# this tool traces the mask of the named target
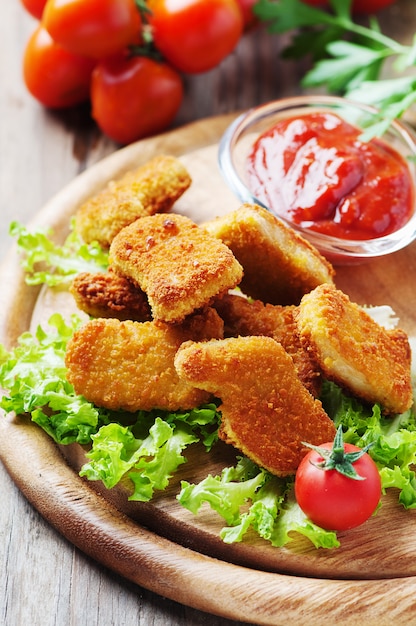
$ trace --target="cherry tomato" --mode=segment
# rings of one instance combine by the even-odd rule
[[[353,0],[352,9],[354,13],[361,14],[372,14],[377,12],[384,8],[385,8],[397,1],[395,0]]]
[[[20,0],[25,9],[34,17],[39,20],[42,18],[43,11],[47,0]]]
[[[46,107],[55,108],[64,108],[88,100],[91,76],[95,62],[90,59],[76,55],[62,48],[54,42],[46,30],[40,24],[29,39],[23,56],[23,74],[25,83],[30,93]]]
[[[246,31],[258,23],[258,19],[253,12],[253,7],[257,2],[259,0],[237,0],[241,10],[243,17],[244,30]]]
[[[158,62],[147,57],[125,57],[121,55],[99,63],[94,70],[91,85],[92,115],[103,132],[118,143],[126,144],[147,136],[163,131],[171,124],[182,102],[183,96],[183,84],[180,75],[172,68],[165,63]]]
[[[208,71],[220,63],[236,46],[242,34],[243,28],[243,17],[236,0],[149,0],[148,6],[151,11],[148,21],[151,25],[155,44],[169,62],[180,71],[187,73],[198,73]]]
[[[47,0],[43,16],[43,24],[55,41],[65,48],[75,53],[99,59],[115,54],[131,44],[141,42],[141,21],[140,14],[133,0]]]
[[[366,453],[354,462],[353,466],[359,476],[364,477],[364,480],[356,480],[341,474],[337,469],[321,469],[315,465],[323,461],[323,457],[314,450],[310,450],[302,460],[297,470],[295,482],[295,493],[297,501],[300,507],[309,518],[320,527],[330,530],[346,530],[357,526],[365,522],[375,510],[379,502],[381,494],[381,481],[377,467],[372,458]],[[352,444],[345,443],[343,448],[347,453],[361,450]],[[318,447],[327,449],[331,449],[333,444],[329,443]]]

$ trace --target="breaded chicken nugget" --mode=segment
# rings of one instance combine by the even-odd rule
[[[294,318],[296,307],[265,304],[258,300],[250,301],[244,297],[232,294],[227,294],[212,304],[224,322],[224,337],[251,336],[269,336],[281,343],[293,360],[300,380],[315,397],[319,395],[321,384],[320,370],[309,352],[302,345]]]
[[[313,354],[326,377],[365,401],[380,404],[386,413],[402,413],[412,405],[412,391],[410,366],[411,354],[407,335],[399,329],[386,330],[378,324],[360,307],[351,301],[347,295],[330,285],[322,285],[303,297],[296,316],[299,333],[306,346]]]
[[[188,188],[191,183],[191,178],[183,164],[175,157],[162,155],[154,158],[136,170],[128,172],[119,180],[110,182],[104,190],[83,204],[78,210],[75,217],[76,230],[87,243],[97,240],[104,248],[108,248],[114,237],[120,230],[140,217],[169,211],[174,203]]]
[[[269,337],[240,337],[206,342],[186,342],[179,350],[175,358],[175,366],[182,379],[221,398],[222,423],[220,429],[220,438],[234,446],[257,464],[277,475],[293,474],[307,449],[302,442],[308,442],[316,445],[332,440],[335,434],[334,424],[324,411],[319,400],[313,398],[299,380],[292,360],[281,345]]]
[[[213,309],[209,309],[203,313],[188,318],[184,324],[176,326],[152,322],[121,321],[114,319],[97,319],[87,322],[73,337],[67,346],[66,361],[68,379],[73,385],[76,393],[81,395],[98,406],[116,410],[136,411],[156,408],[170,410],[188,409],[201,405],[210,399],[210,393],[196,388],[190,383],[180,380],[174,366],[174,357],[182,342],[194,338],[200,340],[208,339],[212,337],[221,337],[223,326],[219,317]]]
[[[240,286],[245,294],[261,301],[273,304],[298,304],[302,296],[321,283],[333,283],[334,270],[329,262],[306,240],[265,209],[257,205],[245,203],[237,210],[202,225],[208,232],[222,240],[232,251],[244,269],[244,276]]]
[[[93,317],[114,317],[120,320],[151,321],[151,310],[145,293],[126,278],[110,270],[108,273],[92,273],[84,272],[77,275],[73,281],[70,289],[78,308]]]
[[[175,214],[165,215],[158,214],[150,217],[140,219],[124,229],[116,236],[110,248],[110,258],[113,269],[129,278],[146,293],[155,319],[167,322],[179,322],[196,310],[209,303],[212,298],[234,287],[241,281],[242,269],[230,250],[220,241],[199,227],[187,217]]]

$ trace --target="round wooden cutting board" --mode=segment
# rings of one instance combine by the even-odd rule
[[[110,491],[81,479],[77,471],[84,458],[82,450],[73,444],[63,452],[36,426],[23,417],[5,417],[0,420],[0,458],[19,488],[40,513],[71,542],[99,562],[130,580],[159,594],[197,609],[236,620],[276,626],[290,622],[321,626],[324,621],[354,626],[365,622],[368,626],[415,623],[416,616],[416,512],[403,510],[397,503],[397,494],[391,493],[384,497],[380,512],[359,528],[340,534],[341,547],[333,550],[315,550],[307,540],[297,536],[286,548],[279,549],[253,537],[241,543],[228,546],[217,537],[223,521],[206,508],[196,517],[178,505],[175,497],[181,479],[196,481],[232,462],[233,450],[222,443],[209,455],[195,447],[167,490],[147,504],[129,502],[122,487]],[[224,116],[194,123],[175,131],[131,145],[115,153],[78,177],[49,203],[32,221],[30,228],[50,226],[59,242],[68,234],[70,218],[80,204],[111,179],[159,154],[177,155],[188,168],[193,180],[192,186],[177,203],[174,210],[200,222],[237,208],[239,203],[222,180],[217,164],[217,142],[232,117]],[[413,340],[416,335],[415,298],[412,281],[416,268],[416,244],[387,258],[360,265],[336,268],[336,284],[360,304],[390,304],[400,319],[400,324]],[[72,300],[66,291],[28,287],[25,283],[16,252],[12,251],[0,273],[4,305],[0,313],[0,342],[10,348],[22,332],[40,323],[45,324],[52,312],[67,314],[75,309]]]

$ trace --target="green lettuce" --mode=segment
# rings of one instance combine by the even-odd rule
[[[154,410],[149,412],[141,411],[135,414],[135,421],[130,427],[114,422],[104,426],[95,434],[91,435],[92,445],[91,449],[87,454],[89,461],[82,468],[80,474],[91,480],[101,480],[107,488],[111,488],[123,480],[129,479],[134,488],[129,497],[130,500],[147,501],[151,499],[155,490],[164,490],[178,467],[186,461],[183,452],[190,444],[202,442],[208,452],[217,438],[219,416],[216,405],[212,403],[200,408],[182,412],[171,412]]]
[[[416,461],[416,416],[413,408],[400,415],[392,416],[384,416],[379,405],[367,407],[354,398],[345,396],[337,386],[331,383],[325,383],[322,395],[322,399],[324,407],[337,426],[342,423],[344,435],[344,441],[362,447],[372,444],[369,453],[379,468],[383,490],[395,486],[399,491],[399,502],[406,508],[416,508],[416,484],[414,468]]]
[[[157,410],[132,413],[107,410],[97,407],[76,393],[66,377],[65,354],[68,342],[83,322],[75,314],[67,321],[58,313],[49,319],[49,330],[38,327],[34,333],[24,332],[11,352],[0,345],[0,385],[4,391],[0,401],[0,408],[7,413],[26,414],[59,444],[78,443],[88,447],[87,460],[79,473],[90,480],[100,480],[109,490],[121,482],[130,486],[130,500],[149,501],[157,490],[164,490],[177,469],[186,461],[186,448],[199,442],[209,452],[217,442],[220,417],[216,402],[188,411],[169,412]],[[236,465],[223,469],[219,476],[208,476],[197,485],[182,481],[178,501],[196,515],[206,503],[226,521],[220,537],[227,543],[240,542],[249,533],[255,533],[275,546],[285,546],[299,534],[305,537],[317,548],[333,548],[340,545],[335,532],[322,530],[305,517],[294,498],[293,478],[277,478],[244,457],[238,457]],[[324,408],[337,426],[342,425],[345,441],[362,447],[372,444],[369,452],[379,468],[383,489],[396,488],[399,502],[406,508],[416,508],[416,418],[413,410],[391,417],[383,416],[379,405],[369,407],[346,395],[333,383],[325,382],[321,397]]]
[[[50,330],[45,331],[40,325],[34,334],[27,332],[22,334],[15,348],[9,352],[0,345],[0,385],[5,390],[0,400],[0,406],[6,413],[27,414],[52,437],[56,443],[66,445],[74,442],[89,446],[88,461],[81,470],[81,474],[91,480],[101,480],[109,488],[113,487],[123,479],[129,478],[134,486],[131,500],[150,500],[155,490],[165,489],[170,478],[179,466],[186,461],[182,453],[187,446],[200,441],[208,452],[218,437],[219,414],[215,402],[189,411],[170,412],[153,410],[149,412],[142,411],[130,414],[98,408],[83,397],[75,394],[73,386],[66,379],[65,355],[67,343],[81,324],[81,319],[74,315],[67,323],[60,314],[55,314],[49,319]]]
[[[225,543],[241,542],[245,535],[251,530],[276,547],[281,547],[292,541],[296,533],[303,535],[309,539],[315,547],[331,548],[340,546],[335,532],[324,530],[310,521],[301,510],[293,495],[293,478],[279,478],[260,468],[244,457],[239,457],[236,466],[225,468],[219,476],[208,476],[198,484],[191,484],[186,481],[181,481],[181,490],[177,498],[182,505],[196,515],[204,503],[208,503],[210,507],[223,517],[227,525],[221,531],[220,535]]]
[[[108,252],[104,250],[95,241],[87,245],[77,233],[71,224],[71,230],[63,245],[56,244],[52,239],[52,232],[39,230],[31,233],[22,225],[14,221],[10,226],[9,232],[11,236],[15,238],[21,258],[21,265],[25,272],[25,281],[31,285],[46,284],[50,286],[69,284],[79,272],[102,272],[108,268]]]
[[[66,323],[60,314],[55,314],[49,319],[50,331],[45,331],[40,325],[34,334],[27,332],[22,334],[13,350],[9,353],[2,346],[0,372],[0,384],[4,392],[0,400],[0,406],[6,413],[29,414],[32,420],[37,423],[58,443],[67,444],[75,442],[88,445],[92,433],[96,432],[98,425],[109,420],[106,412],[98,409],[82,397],[75,394],[72,385],[66,380],[66,370],[64,361],[67,342],[81,323],[80,318],[74,316]]]
[[[340,546],[335,532],[324,530],[311,522],[303,513],[295,500],[293,490],[293,478],[277,478],[241,458],[236,467],[224,469],[220,476],[209,476],[198,484],[193,484],[183,481],[178,499],[183,506],[196,514],[205,503],[222,516],[228,525],[221,530],[221,536],[225,542],[242,541],[246,533],[251,529],[274,546],[283,546],[290,542],[297,533],[307,537],[315,547],[331,548]],[[379,404],[369,407],[346,395],[334,383],[324,382],[321,399],[326,410],[337,426],[342,425],[345,441],[363,447],[371,443],[370,454],[379,468],[383,490],[394,486],[397,490],[399,502],[406,508],[416,508],[416,480],[413,468],[416,463],[416,421],[414,411],[410,410],[403,414],[391,417],[383,416]]]

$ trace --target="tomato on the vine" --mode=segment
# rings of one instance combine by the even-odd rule
[[[91,59],[76,55],[64,49],[55,42],[40,24],[29,39],[23,57],[23,74],[25,83],[30,93],[45,106],[51,108],[62,108],[71,106],[89,99],[89,94],[91,77],[95,62]]]
[[[358,478],[353,478],[334,468],[323,467],[319,465],[325,463],[324,454],[317,450],[333,451],[336,446],[336,440],[332,443],[327,443],[310,450],[302,460],[297,471],[295,481],[295,496],[300,507],[310,520],[322,528],[330,530],[345,530],[353,528],[365,522],[377,508],[381,495],[381,480],[376,464],[366,451],[348,443],[343,444],[344,458],[353,453],[360,457],[351,464]],[[339,447],[338,452],[342,457]]]
[[[116,54],[131,44],[138,44],[141,40],[141,27],[142,23],[139,11],[134,0],[48,0],[43,14],[43,25],[57,43],[72,52],[97,59],[101,59]]]
[[[42,18],[43,11],[47,0],[20,0],[25,9],[34,17],[39,20]]]
[[[183,84],[180,75],[172,68],[165,63],[159,62],[147,57],[136,56],[130,57],[120,55],[97,64],[92,76],[91,89],[92,115],[103,132],[118,143],[125,144],[165,130],[172,122],[183,100]]]
[[[207,71],[218,65],[236,46],[243,32],[243,20],[242,13],[236,0],[149,0],[148,7],[151,12],[148,19],[151,26],[154,42],[167,61],[180,71],[187,73],[198,73]]]

